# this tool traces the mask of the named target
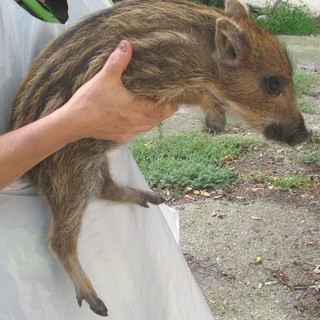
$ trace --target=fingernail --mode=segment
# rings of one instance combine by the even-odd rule
[[[118,47],[117,47],[120,51],[124,53],[127,52],[127,47],[126,42],[122,40],[118,45]]]

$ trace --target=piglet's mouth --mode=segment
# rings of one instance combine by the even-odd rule
[[[273,123],[264,128],[263,133],[264,137],[267,139],[285,143],[289,145],[290,146],[294,146],[300,144],[308,139],[312,136],[312,130],[306,128],[304,124],[293,131],[289,132],[282,126],[281,125],[276,123]]]

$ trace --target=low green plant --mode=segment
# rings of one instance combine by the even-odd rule
[[[319,83],[320,79],[319,75],[315,74],[312,74],[305,71],[299,70],[295,70],[293,74],[293,79],[296,92],[297,96],[300,97],[303,95],[306,95],[311,96],[315,94],[316,90],[316,84]]]
[[[309,186],[310,184],[311,177],[306,175],[294,175],[290,176],[288,175],[280,177],[278,176],[271,176],[260,172],[257,172],[251,176],[256,182],[265,184],[269,186],[269,187],[273,187],[279,190],[288,191],[294,188],[301,188]]]
[[[194,2],[198,2],[208,6],[215,7],[220,9],[224,9],[225,5],[225,0],[191,0]]]
[[[274,34],[301,35],[311,34],[315,32],[317,27],[315,19],[312,15],[308,6],[301,1],[300,4],[293,4],[286,0],[279,0],[274,3],[269,1],[266,6],[261,10],[261,14],[265,17],[264,19],[260,18],[257,19],[257,22],[262,26]]]
[[[188,187],[195,189],[206,189],[221,188],[226,189],[237,179],[228,164],[231,160],[244,155],[255,146],[264,144],[261,141],[246,137],[239,137],[223,135],[215,137],[198,132],[191,132],[171,134],[167,136],[163,136],[161,140],[155,141],[150,141],[144,138],[137,139],[130,147],[134,157],[150,186],[159,190],[165,189],[175,190],[179,192],[183,191]]]
[[[292,176],[288,176],[282,177],[278,179],[273,179],[273,184],[276,188],[280,190],[287,191],[294,188],[298,188],[307,187],[310,183],[310,177],[302,175],[294,175]]]
[[[313,96],[316,92],[316,84],[320,82],[320,78],[319,76],[315,74],[311,74],[307,72],[299,70],[295,70],[293,74],[293,79],[296,93],[298,97],[298,103],[300,107],[301,110],[306,113],[312,114],[316,113],[316,108],[314,104],[314,103],[309,100],[305,99],[304,95],[305,96]]]
[[[309,153],[305,156],[305,162],[316,165],[320,167],[320,145],[319,145],[317,150],[314,151]]]
[[[316,17],[315,18],[316,28],[315,33],[318,34],[320,33],[320,16]]]
[[[302,157],[302,161],[306,163],[312,164],[320,167],[320,134],[314,133],[313,137],[307,142],[307,146],[306,146],[304,154]]]
[[[301,98],[297,100],[300,108],[302,112],[310,114],[315,114],[316,112],[316,107],[314,103],[308,100]]]

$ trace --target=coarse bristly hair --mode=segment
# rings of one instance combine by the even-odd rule
[[[151,99],[160,106],[165,103],[200,105],[207,112],[209,121],[220,130],[225,126],[225,109],[233,112],[266,137],[293,145],[306,140],[310,135],[304,124],[301,113],[297,107],[292,79],[292,68],[286,52],[274,37],[255,23],[250,17],[248,8],[238,0],[227,0],[224,12],[191,2],[177,1],[133,0],[90,15],[68,29],[48,45],[36,58],[18,92],[13,107],[11,129],[16,129],[49,114],[66,103],[78,88],[94,76],[102,67],[121,39],[128,39],[133,45],[133,57],[122,78],[125,85],[139,97]],[[97,197],[110,200],[132,202],[147,207],[148,203],[159,204],[164,201],[161,196],[155,193],[117,185],[111,178],[105,152],[117,146],[115,142],[90,139],[83,139],[68,145],[43,161],[26,173],[25,178],[36,186],[51,208],[53,218],[50,236],[50,244],[74,284],[79,305],[86,299],[93,311],[102,316],[107,316],[107,309],[95,291],[78,261],[76,245],[83,213],[89,201]]]

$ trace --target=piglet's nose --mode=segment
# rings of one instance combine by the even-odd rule
[[[287,142],[290,146],[294,146],[299,144],[309,139],[312,135],[312,130],[304,127],[305,128],[301,131],[298,131],[297,133],[290,137],[289,138]]]

